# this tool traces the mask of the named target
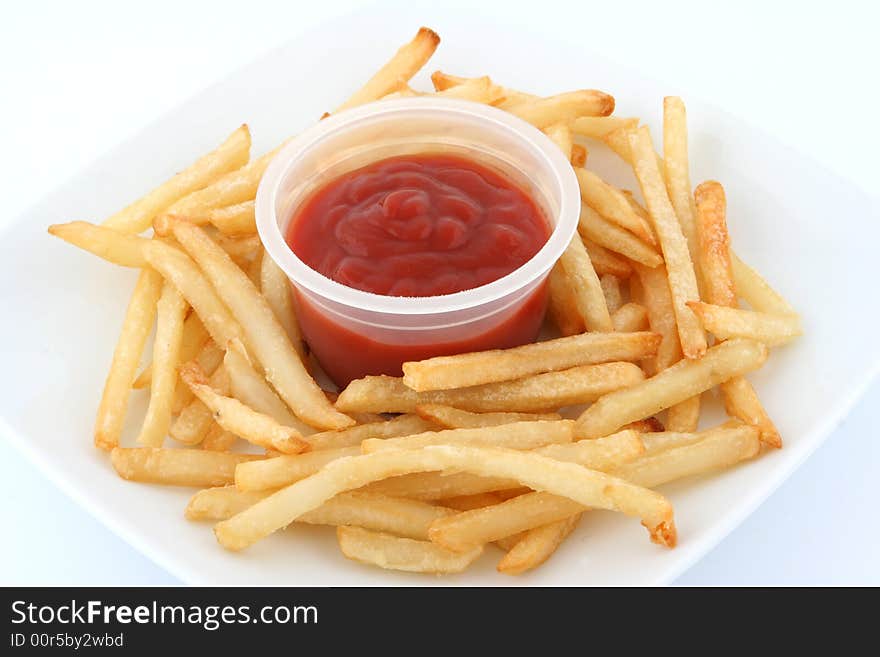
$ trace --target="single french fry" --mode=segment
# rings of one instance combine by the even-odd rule
[[[664,177],[669,198],[672,204],[682,232],[686,240],[690,256],[700,282],[699,249],[696,222],[696,209],[690,179],[688,149],[688,137],[685,105],[680,97],[665,97],[663,104],[663,154],[665,165]]]
[[[781,448],[783,443],[781,435],[764,408],[753,387],[744,377],[736,377],[722,384],[721,389],[724,400],[725,409],[729,416],[735,417],[759,429],[762,442],[772,447]]]
[[[383,420],[367,423],[341,430],[316,433],[306,438],[314,451],[358,446],[365,440],[371,438],[391,438],[421,433],[437,427],[433,422],[411,414],[405,414],[389,420]]]
[[[613,331],[609,310],[606,305],[600,282],[589,256],[580,237],[576,233],[560,258],[559,263],[565,272],[567,280],[573,293],[573,298],[576,309],[587,329],[591,331],[608,332]]]
[[[184,321],[179,354],[179,362],[186,362],[196,357],[210,336],[196,313],[190,313]],[[147,364],[133,383],[133,388],[142,388],[150,385],[152,378],[152,364]]]
[[[621,333],[637,332],[647,330],[649,326],[647,309],[642,305],[634,302],[628,302],[616,310],[611,316],[614,330]]]
[[[513,348],[435,357],[426,360],[403,363],[403,383],[412,390],[420,391],[459,389],[482,384],[519,379],[547,372],[566,370],[574,367],[619,361],[637,361],[655,354],[661,338],[651,332],[628,333],[587,333],[528,344]]]
[[[290,341],[300,358],[304,360],[306,356],[302,337],[294,310],[290,280],[271,257],[264,257],[261,264],[261,273],[260,282],[261,292],[285,331]]]
[[[631,363],[614,362],[595,365],[581,366],[562,371],[535,375],[517,380],[494,383],[452,390],[417,392],[405,385],[402,379],[386,376],[370,376],[351,382],[338,398],[337,407],[344,411],[413,413],[418,405],[426,403],[439,403],[474,412],[512,411],[523,412],[539,412],[592,401],[612,390],[632,385],[642,380],[643,374],[639,367]]]
[[[671,432],[693,432],[697,430],[699,424],[700,410],[701,404],[700,395],[696,395],[670,407],[667,414],[666,425],[667,430]]]
[[[231,550],[240,550],[267,536],[339,493],[354,489],[391,476],[415,472],[449,470],[491,477],[500,477],[513,479],[526,486],[572,499],[585,506],[613,510],[640,517],[654,541],[670,547],[675,544],[676,533],[671,504],[663,497],[649,490],[572,463],[561,462],[529,452],[459,445],[436,445],[417,450],[392,450],[339,460],[329,464],[317,473],[287,487],[231,518],[215,525],[215,533],[221,545]]]
[[[584,202],[607,220],[628,231],[650,246],[656,246],[657,242],[649,222],[635,212],[630,205],[625,195],[619,190],[606,182],[593,172],[582,168],[575,168],[581,192],[581,196]]]
[[[504,97],[504,89],[492,83],[490,77],[485,77],[471,79],[464,83],[430,95],[443,98],[450,98],[486,104],[492,104],[500,100]]]
[[[766,359],[768,351],[763,343],[742,339],[736,339],[714,346],[700,359],[689,360],[685,359],[641,383],[605,395],[588,408],[577,420],[576,435],[581,438],[593,438],[606,435],[627,423],[644,418],[659,412],[736,376],[740,376],[761,366]]]
[[[310,448],[295,428],[282,425],[270,416],[254,410],[234,398],[222,395],[208,385],[207,378],[196,365],[189,363],[181,367],[180,376],[202,403],[210,409],[216,422],[225,429],[255,445],[276,450],[284,454],[297,454]]]
[[[574,531],[581,517],[579,513],[562,520],[528,530],[507,552],[496,567],[499,572],[510,575],[520,574],[537,567],[547,561],[569,535]]]
[[[421,417],[441,427],[448,429],[489,427],[507,424],[514,422],[544,420],[562,420],[561,416],[556,413],[520,413],[514,412],[474,413],[438,404],[423,404],[416,407],[416,413]]]
[[[629,126],[624,126],[611,131],[604,136],[603,140],[607,146],[617,154],[623,161],[632,166],[633,162],[632,150],[629,141],[630,136],[635,130]],[[655,157],[658,170],[664,180],[666,176],[665,169],[665,164],[660,155],[655,152]]]
[[[361,445],[361,450],[364,454],[393,449],[417,449],[432,445],[455,444],[472,445],[523,450],[536,449],[550,444],[571,442],[573,435],[573,420],[557,420],[555,421],[525,421],[490,427],[486,427],[432,431],[404,437],[385,439],[367,439]]]
[[[131,388],[148,335],[151,331],[156,312],[157,304],[162,288],[162,278],[155,270],[148,268],[141,271],[128,305],[105,384],[95,423],[94,436],[94,446],[107,451],[118,445],[122,431]]]
[[[111,453],[111,462],[114,468],[123,479],[139,482],[205,488],[232,484],[235,467],[240,463],[265,458],[261,455],[215,452],[196,449],[172,449],[147,447],[129,448],[115,447]]]
[[[742,261],[734,252],[730,249],[732,272],[738,296],[744,300],[756,311],[780,315],[796,315],[797,311],[752,268]]]
[[[366,486],[365,491],[397,497],[427,501],[438,501],[456,497],[523,489],[515,480],[496,477],[487,477],[466,473],[448,474],[441,472],[424,472],[392,477]]]
[[[638,118],[627,118],[611,116],[605,116],[601,117],[580,117],[573,120],[570,124],[571,131],[578,136],[599,139],[604,138],[608,133],[621,128],[631,129],[637,127],[639,122]]]
[[[140,233],[149,228],[154,218],[184,197],[213,183],[223,175],[245,165],[248,160],[251,141],[247,125],[243,125],[236,130],[215,150],[201,158],[143,197],[112,216],[104,222],[104,226],[126,233]]]
[[[571,152],[570,161],[573,167],[577,167],[581,168],[585,167],[588,155],[587,149],[581,144],[573,144]]]
[[[572,155],[573,142],[572,133],[568,125],[564,123],[557,123],[544,128],[543,132],[558,146],[568,160],[570,160]]]
[[[614,98],[606,93],[594,90],[579,90],[544,98],[526,100],[504,107],[509,112],[517,116],[539,128],[544,128],[552,124],[566,122],[582,116],[608,116],[614,111]]]
[[[204,440],[214,421],[212,411],[199,399],[194,397],[171,424],[169,434],[173,439],[186,445],[197,445]],[[230,391],[230,379],[225,367],[221,365],[210,375],[208,382],[211,388],[225,394]]]
[[[648,267],[656,267],[663,263],[663,257],[652,247],[631,233],[605,218],[588,205],[582,204],[578,227],[578,231],[582,237],[616,253],[623,255],[635,262],[640,263]]]
[[[262,375],[258,373],[251,363],[244,347],[239,341],[230,341],[222,361],[230,379],[230,391],[234,397],[260,413],[270,416],[282,425],[292,427],[303,436],[314,434],[315,430],[297,418],[293,414],[266,381]]]
[[[600,284],[608,311],[613,314],[623,306],[623,299],[619,279],[613,275],[608,274],[601,276]]]
[[[777,346],[785,344],[802,334],[800,319],[795,315],[781,316],[699,302],[689,302],[688,306],[693,310],[705,328],[719,339],[724,340],[732,338],[745,338],[760,341],[769,346]]]
[[[579,313],[576,306],[575,294],[567,275],[561,263],[557,262],[552,269],[548,277],[548,314],[563,336],[568,336],[583,333],[586,329],[583,319]]]
[[[671,449],[698,442],[720,430],[724,430],[729,428],[722,424],[721,426],[701,432],[678,432],[666,431],[661,427],[659,431],[648,431],[641,434],[640,437],[645,449],[645,456],[651,455]]]
[[[195,361],[202,370],[211,375],[214,373],[223,361],[224,353],[210,338],[200,349],[194,358],[186,359],[180,358],[181,362]],[[192,393],[184,382],[178,377],[172,402],[172,413],[176,415],[181,413],[185,407],[191,403],[193,399]]]
[[[171,423],[172,415],[172,401],[177,380],[177,368],[179,361],[184,325],[184,318],[188,305],[174,286],[170,282],[165,282],[157,306],[157,326],[153,350],[153,375],[151,379],[150,399],[145,419],[136,442],[145,445],[155,447],[161,446],[164,441]]]
[[[550,444],[534,449],[535,453],[540,454],[561,461],[577,463],[596,470],[605,471],[636,458],[644,453],[644,447],[637,431],[633,429],[624,429],[608,436],[596,439]]]
[[[359,446],[350,446],[316,451],[293,455],[284,455],[253,463],[243,464],[241,468],[236,470],[235,477],[236,488],[242,491],[272,490],[282,488],[313,474],[331,462],[341,458],[360,455],[361,451]]]
[[[438,70],[431,74],[431,80],[436,92],[448,91],[475,79],[477,79],[451,75]],[[495,104],[511,105],[529,100],[537,100],[539,97],[535,95],[526,93],[506,87],[501,87],[503,98],[499,99]]]
[[[51,225],[47,230],[50,234],[84,250],[90,252],[107,261],[121,266],[143,268],[149,266],[143,254],[143,244],[148,241],[146,238],[130,235],[105,226],[96,225],[83,221],[75,221],[67,223]]]
[[[628,279],[632,273],[632,269],[628,261],[606,248],[588,239],[581,233],[582,239],[595,269],[598,275],[612,274],[622,279]]]
[[[201,448],[205,450],[220,452],[227,452],[231,450],[239,438],[233,433],[227,430],[218,424],[212,423],[200,444]]]
[[[192,307],[217,345],[224,345],[230,340],[243,338],[241,327],[229,312],[212,286],[192,260],[183,252],[158,240],[151,240],[144,247],[145,256],[150,264],[174,285]]]
[[[421,27],[415,37],[399,49],[391,59],[377,71],[371,79],[345,102],[334,111],[338,112],[376,100],[405,86],[408,82],[424,65],[430,58],[436,49],[440,41],[440,37],[432,30],[426,27]]]
[[[646,371],[650,376],[662,371],[681,359],[682,355],[668,279],[665,267],[650,268],[634,264],[637,279],[642,291],[640,297],[647,311],[651,331],[661,336],[661,340],[656,356],[644,362]]]
[[[262,499],[269,496],[273,491],[259,491],[243,492],[238,490],[233,486],[221,486],[200,490],[193,495],[184,511],[185,518],[192,521],[207,520],[224,520],[246,509]]]
[[[645,126],[629,136],[634,160],[633,165],[659,239],[669,279],[669,284],[682,350],[685,356],[690,359],[698,358],[706,352],[707,345],[703,329],[687,302],[699,299],[695,271],[682,230],[668,197],[663,179],[657,165],[650,134]]]
[[[473,495],[464,495],[443,499],[440,503],[444,507],[458,511],[466,511],[489,506],[505,501],[505,499],[497,492],[487,492]],[[425,538],[428,538],[426,531]]]
[[[347,558],[364,564],[377,566],[386,569],[410,572],[443,574],[462,572],[482,554],[482,547],[467,553],[457,553],[449,551],[430,542],[398,537],[386,533],[374,532],[356,527],[339,526],[337,530],[337,537],[341,551]]]
[[[212,224],[225,235],[235,237],[256,234],[255,205],[255,200],[247,200],[242,202],[220,207],[203,208],[200,213],[191,213],[186,216],[177,215],[182,219],[198,225]]]
[[[197,261],[225,303],[233,312],[247,338],[246,345],[265,369],[267,378],[282,398],[300,419],[313,426],[326,429],[343,428],[354,424],[354,420],[334,409],[321,390],[308,373],[271,308],[247,277],[205,233],[200,227],[176,221],[171,225],[174,236]]]

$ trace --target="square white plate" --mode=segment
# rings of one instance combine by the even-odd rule
[[[47,224],[78,218],[100,220],[209,149],[242,120],[251,124],[256,154],[297,132],[343,99],[425,20],[445,39],[429,68],[469,75],[490,74],[499,82],[543,94],[590,85],[615,94],[619,115],[643,116],[658,137],[660,99],[667,90],[631,71],[607,62],[578,43],[564,44],[559,39],[442,9],[429,16],[397,7],[392,11],[372,9],[334,22],[240,70],[171,113],[82,172],[9,227],[0,240],[0,338],[5,376],[0,379],[0,431],[44,469],[48,476],[125,539],[187,583],[200,584],[289,584],[312,585],[403,584],[648,584],[668,582],[716,544],[789,475],[834,428],[880,368],[880,343],[874,336],[880,309],[868,294],[856,295],[877,280],[875,246],[880,239],[875,201],[753,128],[688,96],[694,182],[716,177],[728,190],[729,216],[736,251],[763,273],[802,312],[806,335],[794,345],[775,351],[766,367],[751,378],[787,441],[785,448],[714,478],[664,487],[675,505],[681,545],[672,551],[652,545],[637,522],[615,514],[592,513],[547,565],[519,579],[505,578],[493,571],[499,553],[489,550],[475,568],[459,576],[437,579],[386,572],[349,562],[338,553],[332,530],[297,526],[236,555],[218,548],[209,526],[184,522],[181,511],[192,491],[124,483],[115,476],[104,455],[90,447],[93,416],[134,276],[54,240],[44,233]],[[615,179],[625,172],[597,148],[591,151],[591,165]],[[137,417],[144,401],[136,394],[132,416]]]

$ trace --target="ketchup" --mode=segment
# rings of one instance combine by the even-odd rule
[[[304,263],[324,276],[352,288],[388,296],[423,297],[448,294],[475,288],[506,276],[530,260],[543,246],[551,233],[548,221],[534,200],[504,175],[474,160],[447,154],[421,154],[388,158],[342,175],[315,192],[293,213],[286,237],[287,244]],[[332,379],[341,386],[368,373],[400,375],[402,362],[449,354],[519,345],[536,339],[546,304],[546,293],[542,285],[516,312],[481,334],[442,344],[380,344],[336,323],[297,294],[300,324],[305,338]]]

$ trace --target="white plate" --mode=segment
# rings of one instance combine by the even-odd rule
[[[430,16],[397,8],[393,12],[371,10],[334,22],[244,68],[165,117],[88,168],[18,220],[0,239],[0,338],[5,376],[0,379],[0,431],[42,467],[49,477],[130,543],[186,582],[197,584],[274,583],[313,585],[399,584],[648,584],[668,582],[716,544],[789,475],[836,426],[880,367],[880,342],[874,336],[880,315],[876,300],[860,300],[847,294],[858,284],[877,281],[876,246],[880,241],[875,205],[863,193],[779,145],[758,130],[688,96],[694,181],[717,177],[727,187],[733,239],[739,253],[768,277],[802,312],[807,335],[794,345],[774,352],[768,365],[752,379],[786,439],[786,448],[711,479],[685,482],[664,489],[675,505],[681,545],[672,551],[652,545],[637,522],[614,514],[592,513],[547,565],[519,579],[496,575],[493,552],[464,575],[439,579],[389,573],[348,562],[339,553],[331,530],[295,527],[236,555],[217,547],[209,526],[184,522],[181,512],[191,491],[125,483],[116,478],[105,456],[91,448],[92,419],[134,276],[46,236],[45,225],[74,218],[101,219],[213,146],[241,120],[251,124],[257,153],[298,131],[357,87],[392,50],[424,22],[438,30],[445,42],[428,68],[473,75],[489,73],[504,84],[545,93],[586,85],[609,90],[618,98],[618,114],[644,116],[657,133],[660,100],[667,90],[590,52],[580,44],[566,45],[552,38],[445,10]],[[594,165],[622,175],[611,159],[595,153]]]

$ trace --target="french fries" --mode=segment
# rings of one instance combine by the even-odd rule
[[[606,435],[627,423],[644,418],[659,412],[736,376],[740,376],[761,366],[767,358],[767,347],[760,343],[743,339],[736,339],[714,346],[700,359],[681,361],[641,383],[608,394],[600,398],[577,419],[576,436],[583,438],[594,438]]]
[[[607,274],[601,277],[600,282],[601,288],[607,309],[612,314],[618,310],[623,306],[623,299],[619,279],[613,275]],[[612,331],[613,329],[613,323],[612,321]]]
[[[191,313],[184,320],[179,356],[180,362],[186,362],[196,357],[209,338],[209,334],[196,313]],[[148,364],[141,372],[133,384],[134,389],[150,386],[152,378],[152,365]]]
[[[210,451],[197,449],[173,449],[146,447],[131,448],[115,447],[111,453],[111,463],[121,478],[138,482],[203,488],[223,486],[233,483],[234,472],[237,464],[264,458],[260,455]]]
[[[590,138],[601,139],[611,132],[620,128],[630,129],[635,128],[640,121],[636,118],[627,118],[608,116],[597,117],[593,116],[584,116],[573,120],[569,125],[572,132],[577,135]]]
[[[260,277],[260,290],[280,323],[301,360],[305,361],[306,355],[302,338],[294,311],[290,282],[286,275],[270,257],[264,257],[261,264]]]
[[[555,421],[528,421],[488,427],[434,431],[397,438],[383,439],[369,439],[362,442],[361,449],[365,454],[392,449],[417,449],[432,445],[461,444],[524,450],[529,450],[556,443],[571,442],[573,435],[573,422],[569,419]]]
[[[689,302],[688,306],[693,310],[705,328],[719,339],[746,338],[759,341],[771,346],[784,345],[802,334],[802,330],[799,317],[795,315],[776,315],[710,304],[702,302]]]
[[[516,575],[538,567],[548,559],[562,543],[575,529],[581,517],[579,513],[562,520],[529,530],[523,534],[507,552],[497,566],[499,572],[510,575]]]
[[[572,294],[572,300],[583,325],[587,330],[608,332],[613,330],[609,310],[606,305],[599,279],[591,262],[588,254],[579,236],[575,235],[560,258],[559,263],[562,267],[566,275],[566,279]]]
[[[282,398],[300,419],[314,426],[328,429],[341,428],[355,424],[352,419],[335,410],[309,375],[272,310],[247,277],[199,227],[175,220],[172,224],[173,235],[197,261],[225,303],[232,311],[248,338],[246,344],[266,370],[267,377]]]
[[[155,270],[148,268],[141,271],[126,312],[119,338],[117,342],[109,372],[107,376],[95,423],[94,436],[94,446],[104,450],[110,450],[119,444],[132,383],[136,373],[146,340],[151,330],[156,313],[156,306],[162,290],[162,278]]]
[[[175,440],[186,445],[195,445],[201,443],[205,438],[213,423],[213,413],[199,398],[193,398],[187,406],[183,408],[169,429],[170,436]],[[230,378],[224,366],[218,366],[207,381],[211,389],[223,394],[227,394],[231,386]]]
[[[561,263],[557,262],[548,276],[547,282],[548,288],[548,312],[559,331],[564,337],[584,332],[586,329],[583,318],[577,309],[575,295],[566,273]]]
[[[336,403],[338,409],[345,411],[413,413],[420,404],[433,403],[448,405],[474,412],[514,411],[519,412],[540,412],[595,400],[605,393],[632,385],[643,379],[643,372],[635,364],[624,362],[614,362],[595,365],[580,366],[565,370],[536,375],[512,381],[493,383],[459,389],[416,392],[404,384],[402,379],[386,376],[369,376],[352,382],[340,395]]]
[[[795,309],[754,270],[745,263],[731,249],[730,254],[732,270],[738,296],[744,300],[756,311],[779,315],[797,315]]]
[[[474,413],[438,404],[423,404],[416,407],[416,413],[422,418],[447,429],[487,427],[502,425],[514,422],[544,420],[562,420],[561,416],[556,413],[518,413],[514,412]]]
[[[699,300],[699,296],[693,264],[682,230],[668,197],[661,173],[658,169],[649,131],[643,127],[629,137],[633,156],[633,165],[659,239],[666,267],[676,320],[683,353],[689,359],[699,358],[705,353],[707,346],[702,328],[687,302]]]
[[[665,97],[663,103],[663,155],[665,166],[664,176],[668,193],[682,232],[686,240],[690,256],[696,272],[699,272],[698,245],[695,204],[690,181],[688,149],[688,138],[685,105],[680,97]],[[699,283],[700,277],[698,273],[697,278]]]
[[[565,122],[583,116],[609,116],[614,110],[614,98],[607,94],[594,90],[580,90],[545,98],[527,99],[505,107],[506,110],[539,128],[545,128],[553,124]]]
[[[283,489],[233,517],[216,525],[215,534],[221,545],[231,550],[241,550],[291,522],[335,495],[395,475],[434,470],[453,470],[485,476],[511,478],[524,485],[572,499],[586,506],[614,510],[640,517],[654,541],[670,547],[675,544],[676,534],[672,508],[666,499],[654,492],[575,464],[562,462],[527,452],[458,445],[435,445],[417,450],[392,450],[339,460],[324,467],[320,472]]]
[[[188,306],[175,287],[166,281],[157,304],[157,326],[153,352],[153,372],[151,380],[150,400],[146,415],[137,442],[144,445],[158,447],[162,445],[168,432],[172,416],[172,403],[177,377],[176,369],[179,361],[184,325],[184,316]]]
[[[630,302],[623,305],[611,315],[613,327],[615,331],[621,333],[637,332],[646,330],[649,326],[648,321],[648,313],[644,306],[634,302]]]
[[[696,395],[670,407],[667,414],[666,427],[669,431],[676,432],[693,432],[697,430],[699,422],[701,403],[700,395]]]
[[[467,553],[454,553],[429,542],[397,537],[385,533],[375,532],[355,527],[337,527],[337,537],[341,551],[349,559],[388,569],[412,572],[445,574],[462,572],[482,554],[482,546]]]
[[[362,87],[356,92],[344,103],[334,111],[338,112],[376,100],[403,87],[424,65],[435,51],[440,41],[440,37],[431,29],[422,26],[411,41],[400,48],[390,60]]]
[[[148,240],[142,237],[126,234],[114,229],[99,225],[95,225],[84,221],[75,221],[67,223],[51,225],[48,229],[49,234],[57,237],[73,245],[90,252],[107,261],[124,267],[144,268],[148,266],[143,254],[143,244]]]
[[[518,379],[551,371],[567,370],[574,367],[619,361],[636,361],[654,355],[660,342],[660,336],[647,332],[631,333],[587,333],[540,342],[504,350],[495,350],[437,357],[423,361],[404,363],[402,381],[407,387],[420,392],[432,390],[454,389],[495,382]]]
[[[201,225],[209,222],[224,234],[232,236],[248,235],[256,232],[255,203],[252,199],[228,206],[208,209],[202,214],[195,217],[188,216],[184,219]]]
[[[663,263],[663,259],[657,251],[630,232],[602,216],[588,205],[582,204],[578,230],[584,241],[589,240],[611,251],[624,256],[634,262],[642,264],[648,267],[656,267]]]
[[[652,246],[656,245],[656,239],[648,222],[634,211],[624,195],[617,189],[608,184],[592,171],[575,168],[583,201],[606,219],[612,222],[621,228],[629,231],[641,240]]]
[[[628,279],[632,273],[632,268],[626,259],[614,253],[607,248],[593,242],[584,236],[583,232],[581,232],[582,241],[590,257],[592,263],[598,275],[611,274],[623,279]],[[580,232],[580,223],[578,229]]]
[[[154,218],[182,198],[211,184],[221,176],[246,164],[248,160],[251,141],[247,125],[243,125],[230,135],[224,143],[214,151],[206,155],[137,201],[107,219],[103,225],[124,233],[139,233],[149,228]]]

